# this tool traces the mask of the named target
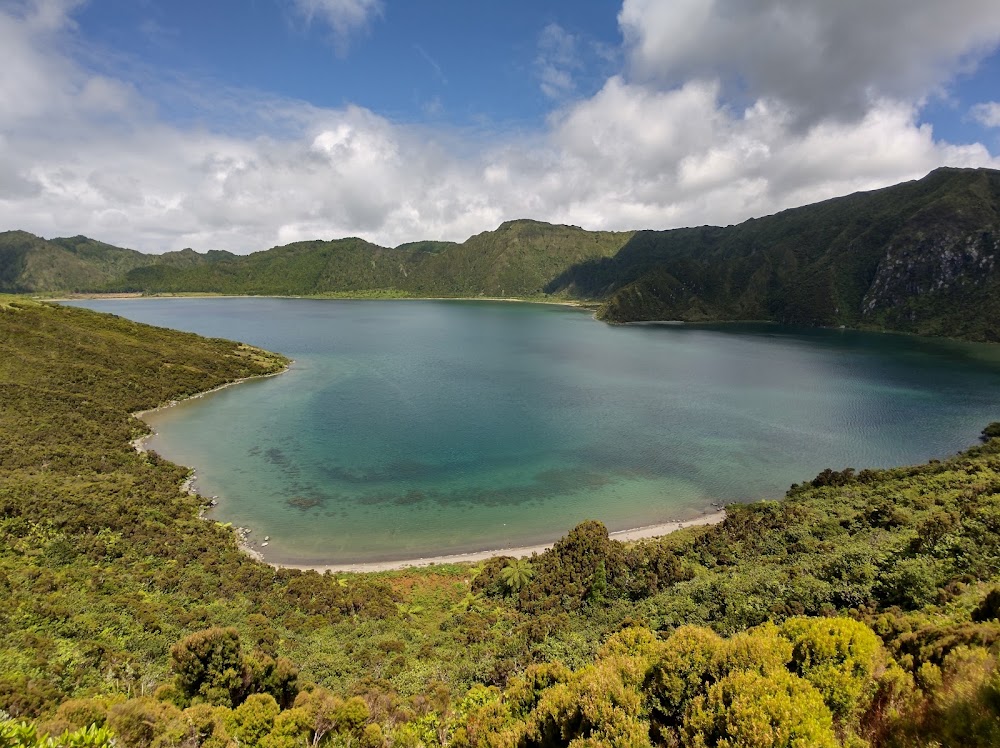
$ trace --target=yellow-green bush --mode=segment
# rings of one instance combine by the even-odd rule
[[[777,671],[764,675],[750,670],[732,673],[710,687],[706,695],[695,697],[685,716],[681,727],[682,745],[691,748],[837,748],[838,742],[834,733],[832,716],[821,695],[809,682],[786,671]]]

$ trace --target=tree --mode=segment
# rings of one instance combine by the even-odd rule
[[[1000,619],[1000,588],[995,588],[988,593],[984,599],[976,608],[972,614],[972,620],[976,622],[986,622]]]
[[[257,748],[261,743],[271,732],[280,713],[280,707],[272,696],[268,694],[254,694],[249,697],[230,714],[227,726],[231,735],[237,740],[239,745],[249,748]]]
[[[654,717],[663,725],[674,726],[679,724],[689,701],[706,690],[713,681],[716,664],[725,649],[725,641],[710,629],[694,626],[683,626],[671,635],[664,644],[658,657],[649,670],[645,689],[649,708]]]
[[[644,717],[643,698],[636,686],[625,682],[617,656],[586,667],[575,673],[565,682],[557,684],[543,691],[536,707],[525,722],[523,735],[518,744],[526,748],[553,748],[569,746],[613,746],[617,748],[647,748],[650,744],[650,725]]]
[[[601,604],[604,600],[605,594],[607,590],[607,572],[605,563],[602,558],[596,567],[587,596],[588,602],[595,604]]]
[[[785,671],[777,671],[764,675],[749,670],[731,674],[709,688],[706,696],[697,696],[686,714],[681,730],[681,745],[690,747],[719,746],[739,746],[743,748],[796,748],[800,746],[814,748],[836,748],[840,745],[834,733],[832,717],[819,692],[808,682]]]
[[[189,635],[176,644],[171,650],[171,658],[178,685],[187,698],[199,697],[208,703],[231,707],[240,700],[240,693],[244,684],[244,665],[238,633],[235,628],[221,628],[215,627]]]
[[[793,648],[788,639],[783,636],[780,629],[774,623],[766,623],[756,627],[734,635],[727,640],[716,661],[715,666],[718,678],[739,670],[753,670],[765,675],[773,671],[786,669],[793,658]]]
[[[1000,422],[993,422],[983,429],[980,437],[983,442],[987,442],[994,438],[1000,437]]]
[[[877,688],[876,677],[884,666],[885,656],[880,639],[872,630],[860,622],[844,618],[816,618],[798,617],[789,619],[781,626],[782,633],[793,644],[792,669],[817,688],[833,715],[840,720],[851,721],[868,706]]]
[[[356,696],[345,700],[318,686],[310,692],[302,692],[295,701],[296,709],[302,709],[312,723],[312,746],[319,746],[327,735],[336,734],[342,742],[350,744],[362,737],[365,726],[371,715],[367,703],[361,698]]]
[[[220,706],[237,707],[251,694],[269,693],[283,709],[290,706],[298,693],[298,670],[288,659],[281,657],[275,659],[260,651],[247,655],[243,655],[238,631],[234,628],[220,628],[216,627],[189,635],[176,644],[171,651],[176,687],[180,691],[176,699],[170,697],[169,689],[158,689],[159,697],[182,706],[193,700]]]
[[[163,739],[171,723],[181,716],[181,712],[176,706],[147,697],[139,697],[117,704],[110,709],[107,722],[107,726],[118,739],[119,743],[130,748],[146,748]]]
[[[512,559],[501,571],[500,576],[508,591],[517,593],[529,583],[534,575],[534,571],[531,564],[525,559]]]
[[[1000,745],[1000,667],[996,658],[987,649],[959,646],[947,655],[942,665],[942,683],[931,695],[918,731],[939,738],[941,744],[975,748]]]
[[[283,710],[290,707],[298,693],[298,669],[288,658],[280,657],[276,660],[265,654],[257,653],[256,655],[243,658],[247,693],[267,693],[274,697]]]
[[[612,593],[621,579],[624,560],[621,543],[610,540],[606,527],[598,521],[585,521],[577,526],[545,552],[534,559],[535,575],[532,583],[520,597],[521,608],[527,612],[537,613],[562,609],[568,612],[579,610],[588,602],[597,601],[605,592]]]

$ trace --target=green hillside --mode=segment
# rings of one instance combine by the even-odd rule
[[[164,255],[161,263],[130,271],[118,285],[119,290],[151,292],[206,292],[232,294],[309,295],[331,290],[356,290],[391,287],[406,254],[379,247],[355,238],[329,242],[319,241],[301,242],[243,256],[220,252],[210,252],[202,256],[189,250]]]
[[[104,288],[134,269],[158,261],[157,257],[132,250],[119,248],[81,236],[48,241],[23,231],[0,232],[0,293],[21,293],[59,291],[87,291]]]
[[[300,295],[387,290],[410,296],[500,296],[527,297],[540,295],[550,279],[570,266],[593,258],[610,256],[626,243],[632,233],[588,232],[574,227],[550,225],[531,221],[514,221],[458,244],[443,242],[415,242],[391,250],[355,238],[297,243],[243,256],[220,253],[197,254],[187,251],[167,254],[156,264],[130,271],[112,289],[125,291]]]
[[[663,320],[771,320],[794,324],[872,327],[983,340],[1000,340],[1000,172],[985,170],[938,169],[922,180],[818,203],[726,228],[707,227],[661,232],[639,232],[615,257],[575,266],[548,285],[545,290],[606,299],[598,315],[610,321]]]
[[[402,286],[421,295],[505,296],[532,297],[544,293],[546,284],[564,269],[591,259],[611,256],[627,243],[634,232],[589,232],[573,226],[555,225],[527,220],[505,222],[498,229],[473,236],[464,243],[437,254],[423,265],[411,283]]]
[[[300,242],[246,255],[215,251],[201,254],[188,249],[156,256],[118,249],[83,238],[46,240],[20,231],[0,235],[0,263],[0,292],[94,292],[197,293],[297,295],[383,291],[410,296],[492,296],[533,297],[543,294],[543,287],[556,275],[577,263],[614,254],[631,238],[632,232],[588,232],[575,227],[557,226],[531,221],[511,221],[492,231],[477,235],[461,244],[425,240],[387,249],[356,238]]]
[[[942,168],[917,181],[834,199],[731,226],[631,232],[596,232],[526,220],[512,221],[460,243],[421,241],[386,249],[357,238],[301,242],[245,255],[214,251],[201,254],[189,249],[153,257],[80,237],[47,241],[24,232],[0,233],[0,292],[103,291],[293,295],[438,296],[537,298],[549,295],[603,303],[598,316],[612,322],[651,320],[771,320],[790,324],[865,327],[985,340],[1000,341],[1000,171]]]
[[[116,317],[7,297],[0,299],[0,670],[0,723],[4,745],[28,744],[31,728],[55,734],[101,724],[117,736],[117,746],[473,746],[818,745],[869,746],[997,745],[1000,712],[1000,424],[986,430],[983,444],[947,460],[890,470],[828,471],[790,490],[784,500],[729,506],[725,522],[627,546],[611,540],[600,523],[584,523],[539,557],[370,575],[330,575],[273,569],[239,552],[232,528],[198,518],[201,501],[179,488],[188,471],[129,444],[145,428],[129,413],[246,376],[280,371],[284,359],[248,346],[140,325]],[[105,745],[93,732],[64,739],[66,745]]]

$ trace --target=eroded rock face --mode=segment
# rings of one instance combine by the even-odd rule
[[[863,300],[862,313],[868,319],[880,311],[896,309],[917,297],[929,295],[948,296],[991,284],[1000,254],[1000,231],[981,231],[972,234],[946,231],[942,233],[901,238],[889,246],[872,283]]]

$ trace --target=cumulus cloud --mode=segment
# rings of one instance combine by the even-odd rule
[[[692,78],[721,79],[729,96],[777,99],[809,123],[830,116],[841,118],[863,117],[874,101],[887,98],[910,101],[918,100],[949,80],[959,68],[973,66],[978,57],[994,48],[1000,35],[1000,4],[993,0],[839,0],[644,0],[625,0],[618,19],[630,49],[636,78],[672,87]]]
[[[623,74],[610,77],[592,97],[563,101],[539,132],[488,136],[396,123],[362,107],[320,108],[301,102],[239,91],[189,89],[211,126],[188,127],[166,123],[130,82],[95,74],[60,50],[72,49],[73,30],[67,7],[45,3],[35,7],[62,7],[64,16],[0,11],[0,47],[5,48],[5,65],[0,68],[0,228],[22,228],[47,236],[82,234],[149,252],[192,247],[247,252],[294,240],[359,236],[387,246],[427,237],[460,240],[512,218],[529,217],[597,229],[662,228],[709,223],[723,224],[832,196],[916,178],[940,165],[1000,167],[983,146],[943,144],[920,119],[919,101],[871,94],[857,118],[823,117],[804,123],[789,97],[761,94],[737,106],[719,76],[693,76],[676,86]],[[236,112],[243,122],[238,131],[221,125]]]
[[[678,89],[655,91],[614,78],[593,98],[574,107],[559,120],[553,133],[568,173],[579,172],[567,182],[575,185],[572,198],[562,206],[564,214],[587,225],[618,228],[624,225],[658,227],[734,222],[788,207],[922,176],[937,166],[1000,166],[982,145],[953,146],[935,141],[930,127],[918,124],[916,107],[885,101],[875,104],[859,123],[824,121],[800,131],[787,107],[763,99],[743,111],[734,111],[720,104],[718,84],[694,81]]]
[[[382,0],[292,0],[295,6],[308,22],[318,21],[326,24],[333,30],[335,41],[341,51],[345,50],[351,34],[366,27],[370,20],[383,12]]]
[[[970,110],[970,114],[973,119],[985,127],[995,128],[1000,126],[1000,102],[985,102],[974,105]]]

